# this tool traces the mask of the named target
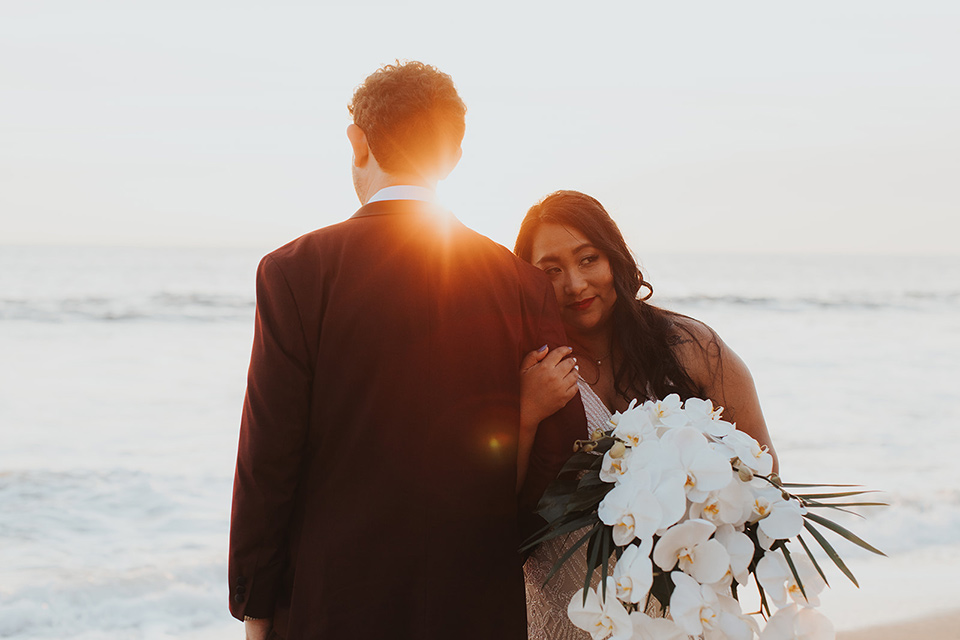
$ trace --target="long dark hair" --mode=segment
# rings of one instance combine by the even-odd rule
[[[646,281],[619,229],[600,202],[585,194],[575,191],[557,191],[549,195],[529,209],[521,225],[514,251],[523,260],[531,263],[532,245],[536,230],[544,223],[553,223],[576,229],[607,257],[610,264],[617,298],[612,315],[614,352],[620,355],[614,358],[614,388],[624,399],[645,398],[651,392],[659,399],[676,392],[685,400],[690,397],[704,397],[704,390],[693,381],[679,361],[673,347],[680,342],[691,340],[704,348],[693,334],[679,319],[692,320],[685,316],[657,307],[647,302],[653,293],[652,285]]]

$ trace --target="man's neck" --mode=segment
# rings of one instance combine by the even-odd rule
[[[358,194],[363,205],[367,204],[372,197],[378,192],[386,187],[407,185],[421,187],[429,190],[435,193],[436,187],[436,181],[431,182],[420,177],[406,176],[397,176],[390,174],[379,172],[378,175],[372,176],[371,180],[366,184],[362,194]]]
[[[426,187],[411,185],[391,185],[380,190],[367,200],[367,204],[377,201],[392,200],[414,200],[432,203],[436,203],[436,192]]]

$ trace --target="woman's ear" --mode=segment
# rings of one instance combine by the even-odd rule
[[[355,124],[350,124],[346,131],[349,140],[353,151],[353,164],[358,168],[362,168],[366,165],[370,155],[369,148],[365,134],[361,128]]]

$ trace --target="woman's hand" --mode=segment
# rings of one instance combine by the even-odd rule
[[[546,345],[539,350],[528,353],[521,362],[521,420],[518,447],[518,460],[517,491],[522,486],[529,462],[529,457],[539,423],[566,405],[578,393],[577,380],[576,359],[567,357],[573,350],[568,347],[558,347],[550,352]]]
[[[535,430],[539,422],[550,416],[567,404],[578,393],[576,359],[567,357],[573,350],[568,346],[559,347],[551,351],[545,346],[539,350],[528,353],[521,362],[521,424],[526,428]]]

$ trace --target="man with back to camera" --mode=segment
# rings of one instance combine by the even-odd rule
[[[465,226],[433,203],[436,184],[456,166],[461,154],[465,108],[449,76],[416,61],[379,68],[356,91],[349,109],[355,121],[346,130],[353,152],[353,181],[362,206],[349,220],[309,233],[264,257],[258,269],[255,333],[242,420],[234,491],[229,560],[230,610],[245,623],[247,637],[300,639],[469,638],[508,640],[526,638],[524,590],[520,559],[518,510],[528,514],[586,429],[579,396],[539,426],[518,498],[520,360],[529,351],[566,342],[552,286],[541,272]]]

